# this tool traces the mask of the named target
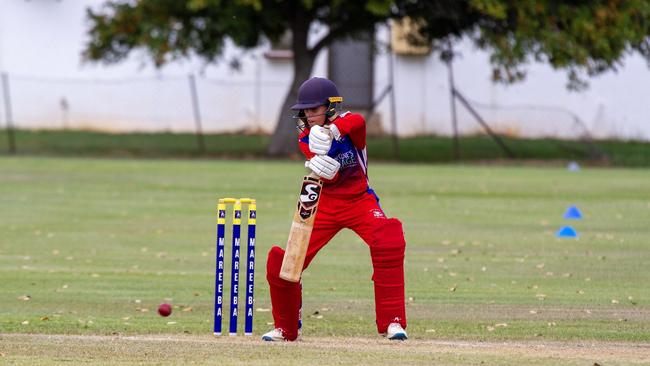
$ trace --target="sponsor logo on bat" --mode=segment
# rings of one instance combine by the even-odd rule
[[[316,184],[310,183],[303,183],[303,185],[300,196],[300,201],[305,207],[309,207],[315,204],[318,200],[320,193],[320,186]]]

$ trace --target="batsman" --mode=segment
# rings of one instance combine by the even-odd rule
[[[326,78],[313,77],[305,81],[299,89],[297,103],[291,107],[299,119],[299,131],[298,144],[306,159],[305,166],[318,176],[323,183],[318,206],[304,262],[303,269],[307,268],[318,252],[344,227],[353,230],[369,247],[373,268],[376,321],[378,333],[392,340],[407,340],[404,292],[404,268],[405,240],[401,222],[397,219],[387,217],[380,206],[378,196],[369,185],[365,119],[359,114],[347,112],[340,113],[339,105],[343,100],[334,83]],[[301,321],[302,287],[300,282],[293,282],[279,278],[285,250],[275,245],[268,254],[267,271],[274,322],[274,329],[261,336],[264,341],[293,341],[298,338]]]

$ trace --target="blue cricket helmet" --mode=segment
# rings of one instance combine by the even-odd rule
[[[339,93],[335,84],[331,81],[325,78],[313,77],[303,82],[298,91],[298,96],[297,103],[290,108],[293,110],[299,110],[317,107],[323,105],[329,105],[332,103],[339,103],[343,100]]]

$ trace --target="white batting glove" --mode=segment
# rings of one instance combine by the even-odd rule
[[[336,160],[326,155],[317,155],[310,160],[305,162],[305,167],[310,169],[318,176],[329,180],[334,178],[340,168],[340,163]]]
[[[321,126],[316,125],[311,127],[309,137],[309,147],[310,151],[318,155],[326,155],[331,147],[332,139],[331,135],[328,129]]]
[[[337,141],[341,139],[341,133],[336,124],[330,124],[329,126],[329,130],[332,137]]]

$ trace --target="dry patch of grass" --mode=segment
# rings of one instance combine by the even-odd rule
[[[68,363],[86,363],[110,365],[123,364],[213,364],[283,365],[326,364],[352,365],[363,364],[386,364],[398,362],[402,364],[466,364],[546,365],[557,364],[568,365],[605,364],[609,365],[644,364],[650,362],[650,343],[578,342],[483,342],[426,340],[411,340],[404,342],[392,342],[379,338],[309,338],[293,343],[272,343],[262,342],[256,337],[164,336],[95,336],[24,334],[2,334],[0,338],[0,357],[10,364],[44,365]]]

